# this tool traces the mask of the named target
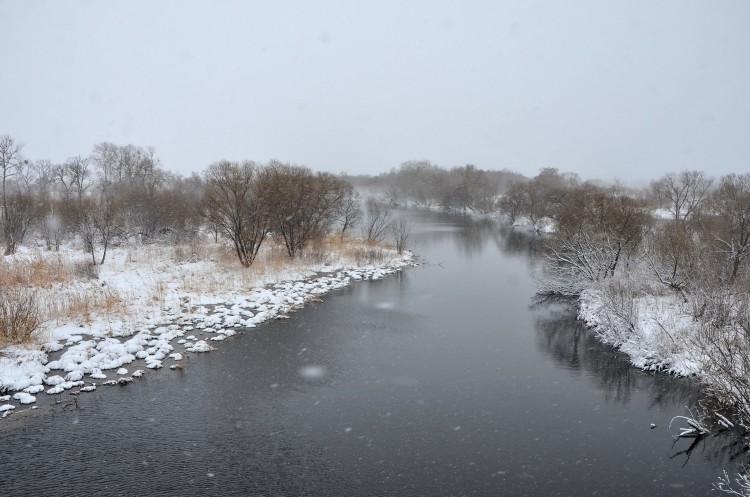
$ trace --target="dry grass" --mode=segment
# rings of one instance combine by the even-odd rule
[[[105,289],[92,289],[64,292],[57,295],[40,298],[40,305],[44,310],[43,314],[46,319],[59,322],[65,322],[73,319],[85,324],[91,324],[95,315],[115,316],[113,315],[124,316],[129,314],[127,302],[117,290],[109,288]]]
[[[72,279],[74,270],[71,263],[58,254],[53,256],[47,257],[36,256],[27,261],[9,263],[0,258],[0,288],[27,287],[49,288],[56,283],[69,283]]]
[[[221,294],[245,290],[271,283],[290,274],[306,272],[313,266],[346,261],[363,265],[381,262],[390,255],[380,246],[367,245],[360,241],[335,234],[310,245],[297,259],[290,259],[284,245],[267,238],[252,267],[243,269],[233,248],[229,243],[196,240],[176,245],[135,245],[113,254],[107,261],[102,283],[97,283],[101,266],[93,265],[85,254],[61,254],[48,252],[22,260],[7,262],[0,259],[0,288],[11,300],[13,305],[33,303],[34,316],[19,319],[13,323],[27,323],[27,332],[13,324],[13,330],[5,332],[6,338],[0,337],[0,342],[6,343],[32,340],[41,323],[50,322],[59,326],[72,323],[87,325],[103,318],[129,319],[135,315],[177,307],[188,313],[193,304],[183,302],[187,294]],[[142,268],[154,272],[140,284],[137,295],[128,295],[105,283],[109,275],[119,273],[118,279]],[[14,296],[23,290],[33,294],[33,302]],[[192,271],[190,263],[208,262],[209,265],[196,265]],[[171,275],[178,279],[171,282]]]
[[[359,239],[346,236],[342,238],[339,234],[333,234],[311,245],[309,249],[309,254],[306,250],[306,258],[312,262],[323,263],[331,262],[329,259],[332,254],[336,254],[359,265],[365,265],[381,263],[390,257],[386,250],[391,248],[390,244],[380,243],[368,243]]]

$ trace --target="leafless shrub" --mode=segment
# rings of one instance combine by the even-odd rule
[[[366,203],[367,213],[363,230],[363,237],[366,243],[373,244],[380,242],[386,237],[391,227],[391,216],[390,211],[386,203],[373,198],[368,198]]]
[[[726,471],[724,471],[723,476],[719,477],[719,481],[713,485],[714,489],[734,496],[745,497],[750,497],[750,475],[746,474],[740,474],[735,478],[734,483],[736,483],[738,487],[736,490],[733,486],[733,483]]]
[[[37,305],[37,295],[35,291],[27,288],[16,287],[9,289],[0,289],[0,342],[11,344],[19,344],[29,342],[42,325],[42,321],[39,309]]]
[[[328,247],[323,244],[318,243],[311,245],[304,250],[303,255],[304,259],[312,263],[321,265],[329,263],[331,258],[331,252]]]
[[[750,348],[750,302],[747,294],[734,295],[727,291],[716,291],[706,296],[699,320],[700,331],[692,338],[692,345],[700,355],[702,370],[701,379],[709,391],[721,401],[730,406],[745,420],[750,420],[750,356],[747,352]]]
[[[352,186],[348,185],[347,190],[343,199],[338,208],[339,221],[341,225],[340,230],[340,238],[343,242],[346,232],[356,225],[361,219],[363,213],[361,203],[361,197],[359,193],[353,190]]]
[[[602,303],[606,310],[602,315],[606,321],[606,325],[597,332],[606,334],[607,341],[616,345],[623,343],[631,334],[636,333],[639,314],[639,307],[637,301],[637,292],[629,281],[613,280],[602,287]]]
[[[410,223],[402,216],[392,222],[390,229],[396,249],[399,255],[406,249],[406,245],[411,231]]]
[[[693,232],[686,228],[684,224],[663,221],[646,240],[645,249],[645,258],[649,267],[659,282],[679,293],[686,299],[685,293],[694,281],[700,270],[700,247]]]
[[[357,247],[352,250],[352,254],[358,266],[364,266],[378,263],[384,260],[385,254],[383,249],[376,247]]]

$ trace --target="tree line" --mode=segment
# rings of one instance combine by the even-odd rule
[[[511,182],[525,180],[524,176],[506,169],[498,171],[480,169],[471,164],[447,169],[427,161],[407,161],[389,172],[375,176],[351,176],[345,177],[356,186],[363,189],[373,189],[383,192],[390,201],[395,204],[410,202],[422,207],[437,207],[450,211],[469,211],[487,213],[495,211],[499,197]]]
[[[403,248],[409,233],[403,222],[394,218],[387,203],[369,198],[364,200],[346,179],[327,173],[315,173],[305,166],[272,161],[267,163],[220,161],[209,166],[202,174],[183,178],[163,169],[154,148],[102,143],[95,145],[90,155],[73,157],[58,165],[46,160],[31,161],[22,156],[23,145],[6,134],[0,138],[0,176],[2,180],[1,233],[6,255],[12,255],[31,231],[39,236],[50,250],[58,250],[65,240],[79,239],[95,264],[103,264],[109,247],[129,238],[146,244],[157,241],[174,243],[192,239],[202,230],[230,241],[242,266],[249,268],[267,238],[283,246],[291,259],[297,256],[309,245],[335,232],[342,238],[358,226],[368,244],[379,242],[390,236],[399,250]]]
[[[668,173],[654,181],[646,189],[630,190],[620,185],[605,187],[581,181],[574,175],[563,175],[548,169],[528,181],[512,183],[499,202],[499,208],[509,221],[524,217],[536,228],[548,222],[554,229],[543,238],[545,275],[540,281],[542,294],[576,296],[593,287],[603,295],[610,343],[623,343],[632,333],[638,333],[639,303],[644,296],[675,296],[679,303],[679,312],[689,316],[693,323],[692,332],[683,335],[665,328],[666,343],[659,345],[669,350],[679,342],[685,342],[702,368],[701,379],[712,393],[748,420],[750,416],[750,240],[750,173],[728,174],[714,179],[695,169]]]

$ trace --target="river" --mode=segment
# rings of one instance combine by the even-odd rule
[[[673,441],[667,428],[673,416],[687,414],[684,406],[694,404],[696,393],[686,381],[637,371],[610,348],[600,344],[576,322],[574,311],[564,306],[532,305],[535,288],[529,272],[534,241],[518,233],[504,233],[492,223],[432,213],[410,213],[414,225],[410,244],[425,259],[422,266],[379,281],[357,283],[293,314],[290,319],[261,325],[222,343],[214,353],[190,356],[183,371],[158,370],[123,388],[102,388],[79,399],[78,407],[12,422],[0,434],[0,495],[132,495],[491,496],[706,496],[722,469],[736,470],[731,459],[739,445],[713,436],[692,446],[690,440]]]

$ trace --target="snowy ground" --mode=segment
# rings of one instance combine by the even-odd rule
[[[328,251],[312,260],[259,263],[245,271],[228,255],[223,261],[211,256],[198,257],[194,254],[177,263],[173,249],[159,246],[141,246],[114,250],[100,269],[98,279],[83,280],[79,278],[38,289],[42,303],[50,308],[66,303],[66,309],[76,309],[67,316],[56,316],[38,336],[35,344],[0,349],[0,417],[34,408],[38,395],[78,395],[104,385],[124,384],[143,375],[145,370],[165,367],[180,369],[185,354],[209,352],[242,327],[251,328],[265,321],[285,316],[309,301],[356,280],[379,279],[413,263],[411,252],[399,257],[393,250],[373,249]],[[24,249],[4,262],[13,265],[53,256],[52,252]],[[80,253],[68,250],[59,257],[86,260]],[[137,360],[145,369],[128,368]],[[372,258],[382,262],[367,263]]]
[[[656,371],[662,371],[681,376],[688,376],[700,374],[702,361],[706,360],[696,348],[693,339],[698,331],[698,326],[682,299],[673,294],[661,295],[640,294],[635,297],[626,317],[617,306],[611,303],[602,288],[593,287],[584,291],[580,297],[579,318],[585,322],[603,342],[610,344],[627,354],[631,363],[639,368]]]

